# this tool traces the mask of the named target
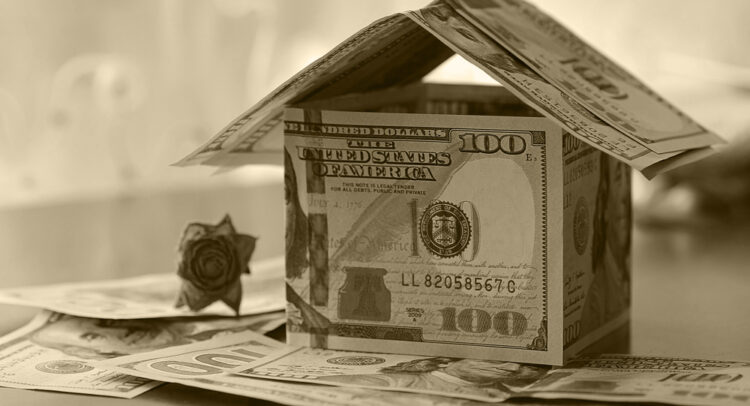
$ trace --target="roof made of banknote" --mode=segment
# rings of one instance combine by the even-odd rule
[[[521,100],[578,138],[639,170],[648,176],[708,155],[711,151],[710,146],[723,141],[663,99],[646,85],[590,46],[541,10],[522,0],[438,0],[422,9],[389,16],[374,22],[349,38],[291,78],[231,123],[201,147],[178,163],[182,165],[198,164],[233,166],[250,163],[280,162],[282,148],[281,114],[285,106],[353,93],[360,93],[418,82],[452,55],[457,54],[484,71]]]

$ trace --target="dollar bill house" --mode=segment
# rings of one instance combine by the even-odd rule
[[[182,162],[228,166],[283,161],[285,167],[287,320],[288,343],[323,348],[558,364],[628,323],[630,304],[631,166],[648,176],[702,156],[717,138],[660,98],[647,87],[533,7],[521,1],[498,0],[479,6],[463,0],[435,2],[422,10],[386,17],[363,29],[293,77]],[[455,53],[494,77],[502,87],[423,84],[419,80]]]

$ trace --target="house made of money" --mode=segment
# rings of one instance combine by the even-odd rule
[[[520,0],[448,0],[434,2],[422,9],[386,17],[361,30],[283,84],[180,163],[226,166],[283,162],[285,168],[287,332],[289,344],[344,350],[419,354],[428,357],[478,358],[558,365],[628,323],[631,300],[631,167],[648,177],[707,155],[720,139],[683,114],[634,77],[538,9]],[[500,86],[442,85],[423,83],[421,78],[456,53],[494,78]],[[375,356],[335,360],[339,362],[379,362]]]

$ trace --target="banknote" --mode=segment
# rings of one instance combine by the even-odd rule
[[[446,0],[460,14],[498,43],[513,53],[535,71],[595,115],[654,152],[662,153],[702,147],[723,142],[720,138],[699,125],[621,67],[594,49],[562,25],[532,5],[522,0]]]
[[[617,158],[643,173],[649,178],[667,169],[696,160],[711,153],[708,149],[658,153],[652,151],[611,126],[591,113],[559,88],[553,85],[526,64],[481,31],[446,4],[439,3],[420,10],[407,13],[415,22],[439,38],[448,46],[467,60],[473,63],[504,85],[519,98],[589,144]]]
[[[41,307],[59,312],[83,317],[117,319],[127,319],[209,315],[235,316],[233,310],[219,301],[198,312],[193,312],[186,308],[176,308],[175,303],[179,294],[180,282],[179,277],[172,273],[163,273],[116,280],[59,284],[6,289],[0,290],[0,302],[18,305]],[[284,308],[283,258],[279,257],[251,263],[252,274],[242,276],[243,297],[240,309],[240,315],[249,315],[280,310]]]
[[[423,396],[354,388],[337,388],[250,378],[231,374],[231,370],[244,367],[284,346],[280,343],[258,334],[246,331],[231,333],[199,343],[189,344],[151,352],[100,361],[96,366],[142,378],[170,382],[291,405],[317,405],[326,406],[330,405],[399,406],[466,406],[475,405],[473,401],[436,396]]]
[[[469,115],[499,115],[525,117],[542,117],[542,115],[529,106],[519,102],[517,98],[503,87],[498,86],[420,82],[412,84],[363,93],[355,93],[333,98],[297,104],[295,108],[362,112],[434,114]]]
[[[656,356],[642,357],[627,355],[599,355],[581,358],[562,369],[555,370],[535,384],[525,390],[525,394],[547,399],[571,398],[618,402],[648,402],[698,406],[747,405],[750,401],[750,363],[697,359],[660,357]]]
[[[286,118],[287,289],[288,311],[287,336],[291,344],[317,347],[384,352],[397,347],[401,352],[546,363],[560,362],[548,348],[548,336],[561,336],[557,321],[548,325],[548,303],[560,302],[559,290],[550,288],[562,278],[559,272],[548,272],[548,235],[556,235],[559,222],[550,222],[546,214],[561,210],[561,193],[553,191],[561,185],[561,130],[545,118],[436,115],[401,115],[289,109]]]
[[[414,82],[455,52],[481,68],[510,89],[522,100],[546,115],[564,128],[592,145],[617,157],[651,178],[657,174],[700,159],[714,152],[709,146],[723,141],[690,119],[620,67],[595,51],[549,17],[526,3],[512,1],[478,2],[468,1],[435,2],[420,10],[387,17],[377,21],[351,37],[296,75],[231,123],[210,140],[178,163],[178,165],[203,164],[230,167],[254,163],[281,163],[283,155],[283,107],[287,105]],[[506,29],[497,22],[521,22]]]
[[[308,100],[325,98],[352,92],[359,92],[414,82],[432,70],[453,53],[440,45],[439,41],[413,24],[404,15],[396,14],[376,21],[352,36],[296,74],[228,125],[203,145],[177,163],[179,165],[205,164],[210,165],[235,166],[240,164],[280,162],[283,143],[280,126],[284,105],[295,102],[303,98]]]
[[[490,402],[499,402],[510,398],[513,393],[536,381],[546,373],[549,367],[509,362],[447,357],[428,357],[379,353],[339,351],[298,347],[289,347],[277,351],[245,367],[236,368],[233,372],[242,376],[350,387],[370,388],[388,391],[402,391],[431,394]]]
[[[203,341],[228,332],[252,329],[262,332],[268,331],[283,323],[283,314],[278,313],[232,318],[193,318],[121,320],[83,318],[46,311],[42,312],[27,325],[18,330],[0,338],[0,386],[27,389],[37,389],[127,398],[132,398],[156,386],[159,382],[107,370],[92,365],[93,361],[149,351],[187,343]]]
[[[238,367],[232,371],[242,376],[347,387],[376,388],[386,391],[406,391],[416,393],[439,393],[443,395],[485,401],[530,404],[531,399],[571,399],[604,402],[660,403],[703,406],[712,405],[720,406],[747,405],[750,400],[750,385],[748,378],[750,363],[697,359],[605,354],[579,357],[562,368],[551,368],[527,364],[442,357],[424,358],[389,354],[353,352],[288,347],[277,351],[244,367]]]
[[[566,133],[563,137],[563,277],[563,345],[567,358],[579,353],[587,347],[627,322],[629,315],[631,292],[631,242],[632,238],[631,171],[626,165],[598,151]]]

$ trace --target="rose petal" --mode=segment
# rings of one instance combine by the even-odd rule
[[[186,304],[185,303],[183,299],[183,295],[181,291],[178,296],[178,298],[175,304],[176,309],[177,308],[181,307]],[[182,287],[181,290],[182,292]]]
[[[185,229],[182,235],[180,242],[178,246],[178,250],[180,253],[184,252],[186,246],[189,242],[194,241],[201,238],[207,234],[209,226],[204,224],[198,223],[190,223]]]
[[[242,286],[239,279],[231,285],[226,293],[222,296],[221,300],[231,308],[235,311],[236,315],[239,316],[240,314],[240,306],[242,298]]]
[[[232,223],[230,216],[227,213],[220,223],[213,227],[211,231],[211,235],[214,236],[222,235],[226,235],[230,236],[236,234],[236,231]]]
[[[201,263],[201,267],[198,274],[200,278],[209,282],[215,281],[227,272],[226,262],[220,258],[216,256],[210,256],[208,257],[202,257],[200,263]]]
[[[248,264],[254,251],[255,246],[257,238],[247,235],[242,234],[238,234],[234,236],[234,243],[237,248],[238,256],[238,261],[242,268],[244,273],[250,273],[248,266]]]
[[[182,280],[180,295],[182,302],[188,306],[193,311],[198,311],[206,307],[219,299],[222,295],[211,295],[207,294],[187,280]]]

